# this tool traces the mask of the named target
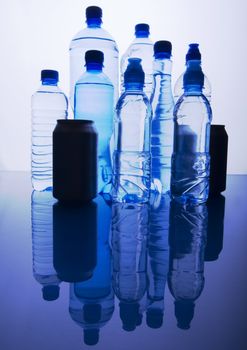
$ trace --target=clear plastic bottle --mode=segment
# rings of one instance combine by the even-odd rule
[[[164,296],[169,266],[169,245],[168,240],[169,224],[170,199],[168,194],[162,195],[158,194],[153,198],[151,199],[150,216],[150,227],[148,239],[148,276],[149,282],[147,292],[147,304],[146,317],[147,325],[152,328],[160,328],[163,322],[164,306]]]
[[[87,27],[79,31],[71,41],[69,50],[70,54],[70,102],[73,110],[74,108],[74,91],[76,82],[85,70],[84,66],[85,62],[84,60],[86,51],[91,50],[101,50],[104,54],[104,68],[105,73],[113,83],[114,87],[114,101],[116,104],[119,94],[119,56],[117,44],[109,33],[101,27],[102,23],[102,9],[96,6],[91,6],[86,8],[86,21]]]
[[[75,284],[71,283],[70,286],[70,297],[69,312],[71,317],[79,326],[83,328],[84,342],[87,345],[96,345],[99,341],[100,333],[100,329],[104,327],[110,320],[113,314],[114,310],[114,293],[112,289],[111,289],[109,294],[101,298],[95,297],[89,293],[84,297],[78,296],[75,292]]]
[[[187,53],[186,56],[186,60],[185,64],[187,69],[189,60],[190,61],[198,61],[198,64],[202,65],[201,64],[201,54],[199,50],[199,44],[195,43],[191,43],[193,44],[189,44],[189,48]],[[185,73],[184,73],[180,75],[180,76],[177,80],[174,87],[174,96],[175,104],[181,95],[182,97],[183,91],[183,78]],[[211,102],[211,97],[212,91],[210,82],[205,74],[204,75],[204,79],[203,92],[204,96],[208,99],[209,102]]]
[[[147,284],[147,243],[149,219],[149,209],[148,204],[130,203],[114,203],[112,207],[112,239],[113,271],[113,285],[114,291],[120,302],[120,316],[122,320],[124,329],[128,331],[134,330],[138,322],[139,316],[140,302],[146,292]]]
[[[75,103],[74,107],[75,119],[82,119],[94,121],[98,135],[98,193],[107,192],[107,185],[111,183],[112,175],[110,149],[110,145],[109,145],[113,127],[114,101],[114,88],[112,83],[102,70],[103,66],[104,55],[101,51],[91,50],[86,52],[85,58],[87,70],[86,71],[77,82],[75,88]]]
[[[42,70],[41,77],[42,84],[38,90],[32,96],[31,102],[32,116],[32,147],[31,162],[32,184],[34,190],[41,191],[52,188],[52,134],[56,125],[57,119],[66,119],[68,114],[68,102],[65,94],[61,91],[57,85],[58,81],[58,72],[53,70]]]
[[[58,277],[53,264],[53,222],[52,218],[53,206],[56,200],[52,197],[52,191],[33,191],[31,201],[32,236],[33,266],[33,273],[34,277],[42,286],[43,299],[49,301],[58,299],[59,294],[59,285],[61,281]]]
[[[207,200],[209,191],[209,178],[210,158],[209,153],[210,125],[212,117],[212,113],[210,105],[208,101],[202,92],[204,77],[200,64],[196,61],[188,61],[188,67],[184,76],[184,93],[177,102],[174,109],[174,145],[172,159],[171,186],[171,194],[174,199],[183,202],[203,203]]]
[[[168,277],[168,283],[169,289],[175,300],[175,313],[178,323],[178,327],[184,329],[190,328],[190,323],[194,315],[195,300],[199,297],[202,292],[204,285],[204,255],[207,233],[207,229],[208,217],[206,204],[196,205],[191,205],[184,206],[183,204],[171,201],[170,216],[169,238],[170,250],[170,265]]]
[[[144,73],[141,66],[141,59],[135,58],[130,58],[128,67],[124,75],[125,92],[121,96],[116,106],[114,134],[113,173],[113,180],[112,195],[113,201],[120,202],[148,202],[150,193],[150,176],[151,156],[150,149],[151,107],[148,99],[143,91],[144,77]]]
[[[124,80],[124,74],[127,68],[128,64],[128,59],[133,57],[136,58],[140,58],[142,61],[142,67],[144,71],[145,75],[145,81],[143,90],[149,99],[150,99],[153,88],[153,73],[152,69],[153,51],[153,42],[149,37],[150,33],[149,29],[149,25],[144,23],[140,23],[135,26],[135,38],[121,59],[120,67],[121,73],[121,93],[123,93],[125,89]]]
[[[160,193],[167,193],[170,189],[171,165],[171,158],[173,150],[173,131],[174,133],[173,116],[174,102],[172,93],[171,82],[171,71],[172,67],[171,54],[172,46],[169,41],[157,41],[154,46],[154,65],[153,69],[154,79],[154,91],[151,98],[151,102],[153,109],[153,113],[151,137],[152,170],[152,184],[154,185],[154,189]]]
[[[76,283],[71,285],[70,294],[70,315],[75,321],[83,327],[84,331],[84,342],[88,345],[93,345],[97,343],[99,339],[99,331],[110,319],[114,310],[114,295],[112,287],[112,266],[111,253],[109,241],[111,218],[111,208],[101,195],[94,199],[98,209],[97,218],[97,226],[98,230],[97,241],[97,264],[94,270],[92,277],[86,281]]]

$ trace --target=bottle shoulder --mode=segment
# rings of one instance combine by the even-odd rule
[[[110,33],[103,28],[101,27],[85,27],[76,33],[72,39],[70,45],[70,47],[74,45],[74,42],[78,41],[81,39],[99,39],[111,41],[115,44],[116,48],[117,46],[117,45],[114,39]]]
[[[134,106],[139,107],[137,108],[142,108],[144,107],[151,116],[152,112],[152,111],[149,99],[148,98],[144,92],[139,91],[127,92],[125,91],[120,97],[117,103],[116,108],[116,112],[118,113],[124,109],[134,108]]]
[[[85,84],[97,84],[108,85],[108,86],[113,88],[113,84],[106,74],[103,72],[91,72],[85,71],[87,72],[83,73],[77,82],[76,85]]]

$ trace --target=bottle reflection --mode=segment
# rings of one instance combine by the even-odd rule
[[[164,303],[164,296],[165,288],[169,266],[169,245],[168,241],[169,223],[169,219],[170,199],[168,195],[159,195],[154,200],[150,212],[150,229],[148,241],[148,268],[149,284],[147,294],[147,302],[146,321],[148,326],[152,328],[159,328],[163,325]]]
[[[112,207],[112,243],[113,265],[113,285],[114,291],[120,302],[120,317],[122,321],[124,330],[129,331],[133,331],[137,325],[141,324],[142,317],[141,312],[141,300],[146,292],[147,284],[147,240],[149,220],[149,209],[148,204],[144,204],[114,203]]]
[[[189,329],[194,315],[195,300],[200,296],[204,286],[204,253],[206,240],[208,216],[206,204],[184,206],[172,200],[170,208],[170,222],[169,233],[170,255],[170,263],[168,281],[169,288],[171,293],[175,299],[175,315],[177,319],[177,324],[180,329]]]
[[[56,300],[59,296],[59,288],[60,280],[58,277],[53,265],[53,241],[52,218],[52,208],[55,201],[52,195],[52,191],[47,190],[41,192],[37,191],[33,191],[31,199],[31,208],[32,230],[33,267],[33,273],[34,277],[42,286],[43,299],[49,301]]]
[[[53,207],[53,226],[54,260],[54,266],[60,279],[67,282],[75,282],[87,280],[93,275],[93,271],[96,265],[97,224],[97,204],[93,202],[77,207],[66,206],[58,202]]]
[[[92,276],[89,280],[77,283],[72,283],[70,286],[70,306],[69,310],[72,319],[84,329],[84,342],[88,345],[94,345],[98,343],[99,339],[99,330],[111,319],[114,309],[114,295],[111,284],[111,273],[112,269],[111,264],[111,253],[109,243],[109,239],[111,216],[111,208],[100,195],[95,200],[98,206],[97,222],[98,224],[97,253],[97,264]]]
[[[222,195],[211,198],[210,196],[207,202],[208,214],[208,223],[207,238],[207,242],[205,250],[205,261],[213,261],[217,260],[221,251],[223,247],[224,222],[225,206],[225,197]]]

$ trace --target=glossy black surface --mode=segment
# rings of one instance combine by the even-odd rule
[[[185,209],[172,203],[165,197],[153,199],[152,206],[134,206],[111,205],[99,197],[89,206],[72,210],[59,206],[49,194],[32,194],[29,174],[18,172],[0,173],[0,264],[1,268],[0,285],[0,350],[21,349],[60,349],[137,349],[201,349],[245,350],[247,338],[246,298],[247,294],[246,254],[247,246],[247,176],[228,176],[227,189],[222,196],[205,205]]]

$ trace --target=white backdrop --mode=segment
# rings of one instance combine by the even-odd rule
[[[1,0],[0,5],[0,87],[1,104],[0,145],[0,170],[30,170],[30,135],[31,131],[30,100],[31,94],[39,87],[40,70],[45,68],[58,70],[60,74],[60,86],[68,95],[69,87],[69,58],[68,49],[70,40],[85,24],[85,8],[90,5],[97,5],[103,7],[103,25],[114,37],[118,44],[121,56],[133,38],[134,24],[142,22],[150,23],[152,40],[170,40],[173,45],[173,84],[184,69],[184,59],[189,42],[199,42],[203,61],[203,69],[211,81],[213,92],[212,106],[213,110],[213,123],[225,124],[229,137],[228,173],[247,173],[247,112],[247,90],[246,86],[247,78],[247,23],[246,25],[247,4],[246,0],[207,0],[203,1],[193,0],[126,0],[122,1],[106,0],[99,1],[65,0]]]

